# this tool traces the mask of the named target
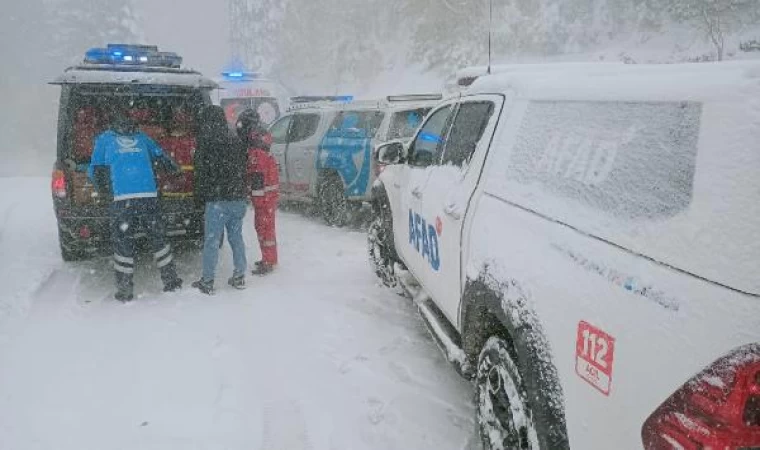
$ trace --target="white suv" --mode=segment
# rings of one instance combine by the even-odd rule
[[[462,96],[444,102],[431,112],[411,144],[389,143],[379,148],[379,160],[388,165],[375,185],[373,199],[377,218],[369,233],[370,256],[381,279],[391,287],[401,280],[451,361],[476,384],[478,421],[485,449],[760,449],[760,64],[748,62],[657,66],[554,66],[481,77]]]

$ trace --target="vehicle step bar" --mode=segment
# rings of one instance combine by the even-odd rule
[[[421,316],[432,336],[449,362],[453,364],[458,372],[466,378],[470,378],[473,371],[464,351],[459,343],[461,341],[456,331],[449,323],[442,313],[435,305],[430,297],[407,270],[397,266],[396,271],[399,281],[417,306]]]

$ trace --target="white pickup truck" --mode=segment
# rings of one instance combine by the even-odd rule
[[[410,292],[448,359],[476,385],[477,421],[485,449],[760,449],[760,69],[757,62],[657,66],[587,65],[526,68],[480,77],[464,93],[433,108],[409,145],[392,142],[378,148],[378,161],[386,167],[372,189],[376,219],[368,235],[370,259],[384,284]]]

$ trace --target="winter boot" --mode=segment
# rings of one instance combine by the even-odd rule
[[[213,281],[206,281],[201,278],[201,279],[197,281],[192,283],[192,287],[197,289],[201,292],[208,295],[212,295],[215,293],[214,289],[214,285]]]
[[[244,275],[235,275],[229,279],[228,282],[229,285],[236,289],[241,290],[245,289],[245,279]]]
[[[175,279],[169,282],[165,283],[164,288],[164,292],[175,292],[181,289],[183,284],[183,280],[181,278],[177,277]]]
[[[273,271],[275,266],[266,262],[262,261],[255,262],[255,267],[252,271],[252,274],[261,276],[269,274]]]
[[[123,303],[127,303],[133,300],[134,296],[132,291],[128,289],[121,289],[120,287],[114,295],[114,298],[119,301]]]

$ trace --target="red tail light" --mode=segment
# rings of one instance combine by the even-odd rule
[[[645,450],[760,450],[760,344],[753,344],[741,348],[719,360],[687,383],[660,406],[645,422],[641,433]]]
[[[61,170],[57,170],[59,169],[53,171],[51,186],[52,192],[54,196],[60,198],[64,198],[67,196],[66,183],[65,173]]]
[[[82,226],[79,231],[79,234],[82,239],[89,239],[91,236],[91,230],[86,226]]]

